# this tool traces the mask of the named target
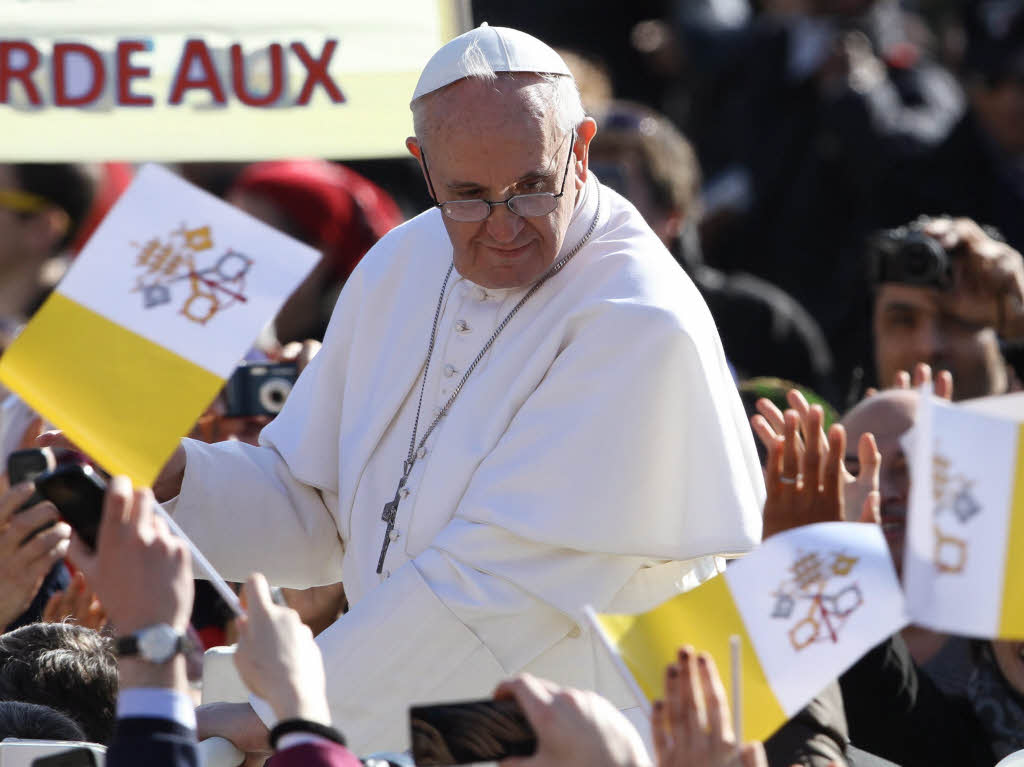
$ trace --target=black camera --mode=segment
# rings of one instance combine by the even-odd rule
[[[234,372],[224,388],[225,416],[256,416],[260,415],[273,416],[280,412],[298,376],[297,365],[293,363],[243,363]]]
[[[905,226],[883,231],[871,239],[869,252],[871,279],[874,284],[889,282],[948,290],[953,286],[953,257],[938,241],[912,226]]]

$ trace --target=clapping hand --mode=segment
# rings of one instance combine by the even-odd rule
[[[82,572],[78,572],[73,577],[67,589],[54,593],[47,602],[43,612],[42,621],[54,623],[70,620],[84,627],[100,630],[108,623],[106,613],[97,596],[88,588],[85,576]]]

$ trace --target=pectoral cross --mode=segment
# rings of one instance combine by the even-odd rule
[[[408,474],[404,474],[399,482],[394,499],[390,502],[384,505],[381,519],[387,523],[379,559],[376,571],[379,575],[382,572],[384,563],[394,527],[402,491],[406,483]]]

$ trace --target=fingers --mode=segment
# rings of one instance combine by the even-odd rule
[[[37,415],[30,422],[23,433],[18,446],[19,450],[31,449],[37,446],[39,437],[46,431],[44,420]]]
[[[789,410],[785,412],[785,423],[784,430],[785,444],[783,452],[783,477],[789,479],[796,479],[800,471],[798,446],[797,445],[799,422],[799,417],[795,411]]]
[[[497,688],[494,695],[495,699],[512,698],[517,702],[534,729],[539,731],[539,724],[545,720],[544,712],[552,704],[555,685],[525,673],[512,679],[502,682]]]
[[[706,708],[709,732],[714,742],[728,741],[733,739],[732,725],[728,700],[724,686],[713,658],[707,653],[702,652],[698,657],[698,670]]]
[[[31,482],[24,482],[13,487],[0,498],[0,527],[7,523],[18,509],[33,495],[34,488]]]
[[[781,432],[777,432],[762,415],[758,414],[751,417],[750,422],[753,431],[766,450],[770,450],[772,445]]]
[[[871,432],[865,432],[860,438],[858,444],[858,459],[860,468],[857,480],[868,487],[870,492],[879,490],[879,480],[881,464],[881,454],[877,447],[876,440]]]
[[[651,730],[657,765],[669,765],[668,758],[670,747],[670,731],[665,700],[655,700],[652,705]]]
[[[917,363],[914,369],[912,379],[912,385],[915,389],[932,382],[932,370],[929,364],[923,363]]]
[[[67,553],[71,532],[70,526],[63,522],[58,522],[35,535],[17,549],[11,561],[17,567],[29,567],[39,563],[50,565]]]
[[[688,739],[706,731],[707,717],[697,667],[697,655],[692,647],[684,647],[678,654],[679,661],[675,699],[677,712],[673,718],[672,696],[669,700],[669,710],[670,720],[680,723]]]
[[[840,424],[833,424],[829,431],[828,437],[829,443],[827,459],[825,463],[822,493],[821,499],[825,513],[824,518],[839,521],[844,521],[844,492],[843,459],[845,455],[846,443],[846,435],[845,428]]]
[[[243,586],[243,596],[248,614],[260,621],[267,621],[274,606],[273,598],[269,584],[264,576],[260,573],[252,573]]]
[[[770,400],[766,398],[761,398],[756,401],[755,406],[756,410],[765,418],[767,422],[776,433],[781,434],[784,430],[784,417],[782,411]]]
[[[880,494],[878,490],[870,491],[864,501],[859,520],[862,523],[866,523],[881,524],[880,511]]]
[[[825,451],[822,428],[824,417],[822,407],[815,405],[807,411],[807,415],[803,422],[807,442],[802,471],[805,485],[809,485],[816,490],[820,487],[822,480],[822,458]]]
[[[911,388],[911,379],[910,374],[906,371],[900,370],[895,375],[893,383],[893,388],[900,389],[907,389]]]
[[[934,391],[935,395],[948,401],[952,401],[954,389],[953,377],[951,372],[947,370],[940,370],[935,379]]]

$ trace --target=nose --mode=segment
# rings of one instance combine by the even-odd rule
[[[511,211],[506,204],[493,206],[491,213],[486,222],[487,232],[491,239],[500,244],[510,243],[514,241],[525,225],[522,218]]]
[[[918,327],[914,337],[914,363],[921,362],[926,362],[934,366],[942,367],[947,355],[947,338],[940,322],[932,320],[923,322]]]

